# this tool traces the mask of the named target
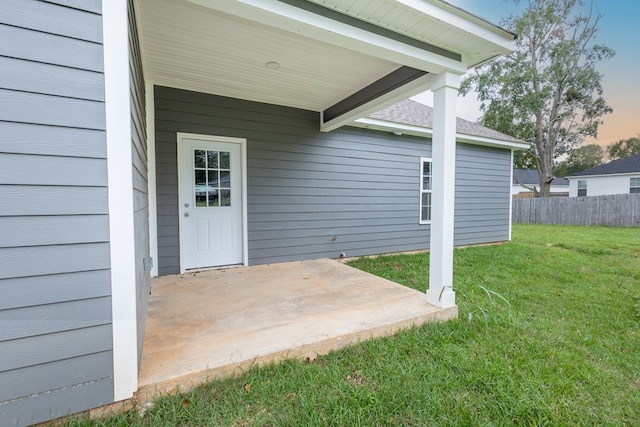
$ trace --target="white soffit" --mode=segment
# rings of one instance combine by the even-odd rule
[[[467,66],[471,67],[512,50],[514,35],[482,19],[440,0],[307,0],[328,8],[417,40],[427,43],[461,54],[465,60]]]
[[[512,40],[509,34],[477,18],[438,0],[136,0],[139,22],[145,79],[159,85],[322,112],[403,67],[409,67],[435,74],[445,71],[464,73],[470,61],[481,62],[508,51]],[[426,85],[422,90],[398,88],[386,98],[405,98],[430,88]],[[373,99],[361,108],[368,111],[385,107],[390,101]],[[337,120],[330,128],[342,125],[344,120]],[[267,68],[267,63],[277,63],[276,69]]]
[[[139,21],[145,78],[159,85],[317,111],[321,111],[399,68],[399,64],[322,43],[271,27],[228,15],[181,0],[138,0]],[[277,62],[281,68],[274,70],[265,66],[269,62]]]

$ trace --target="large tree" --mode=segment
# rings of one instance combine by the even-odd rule
[[[509,17],[501,22],[502,26],[516,34],[515,51],[499,59],[479,67],[462,83],[461,92],[465,94],[475,89],[481,102],[482,117],[481,123],[487,126],[530,142],[535,165],[540,173],[540,196],[549,196],[555,158],[570,152],[588,136],[596,136],[602,116],[613,111],[602,98],[601,75],[595,68],[596,63],[614,56],[614,52],[607,47],[593,43],[600,16],[585,8],[582,0],[529,0],[522,15]]]
[[[640,154],[640,134],[638,137],[634,137],[626,139],[620,140],[608,146],[607,147],[607,153],[610,160],[615,160],[635,155]]]
[[[604,161],[605,155],[604,149],[600,145],[594,144],[590,144],[588,145],[584,145],[573,150],[566,160],[561,162],[554,167],[554,175],[563,177],[570,174],[601,165]]]

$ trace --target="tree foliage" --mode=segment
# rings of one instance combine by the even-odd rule
[[[635,155],[640,154],[640,136],[620,140],[612,144],[607,147],[607,153],[610,160],[615,160],[628,157]]]
[[[554,175],[565,177],[564,176],[603,164],[605,157],[605,151],[600,145],[594,144],[588,144],[574,149],[568,157],[566,161],[560,162],[554,169]]]
[[[482,124],[530,142],[535,164],[540,173],[540,196],[548,196],[553,175],[554,158],[569,153],[588,136],[596,136],[602,116],[613,111],[602,98],[601,75],[595,68],[596,63],[614,56],[614,52],[605,46],[593,44],[599,18],[588,9],[586,14],[581,14],[584,6],[581,0],[529,0],[527,9],[519,16],[510,17],[502,22],[502,26],[518,35],[515,44],[515,51],[476,69],[474,73],[462,82],[461,93],[465,94],[475,89],[481,102]]]

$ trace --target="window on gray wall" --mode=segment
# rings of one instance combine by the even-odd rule
[[[587,196],[587,181],[585,180],[578,180],[578,187],[577,196]]]
[[[633,177],[635,178],[630,178],[630,193],[640,193],[640,177]]]
[[[432,187],[432,162],[430,158],[421,158],[420,179],[420,223],[423,224],[430,223],[431,219]]]

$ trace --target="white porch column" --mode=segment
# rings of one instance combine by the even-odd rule
[[[102,3],[103,19],[105,97],[106,134],[108,178],[108,196],[111,264],[113,346],[113,360],[114,402],[132,397],[138,386],[137,326],[135,248],[132,160],[132,148],[129,69],[128,9],[127,0],[109,0]]]
[[[456,100],[460,82],[460,75],[448,72],[444,72],[436,77],[432,85],[434,100],[432,150],[432,198],[430,240],[430,259],[429,288],[426,294],[427,302],[433,305],[445,308],[455,305],[455,294],[452,287],[453,262],[454,220],[455,173],[456,127]]]

